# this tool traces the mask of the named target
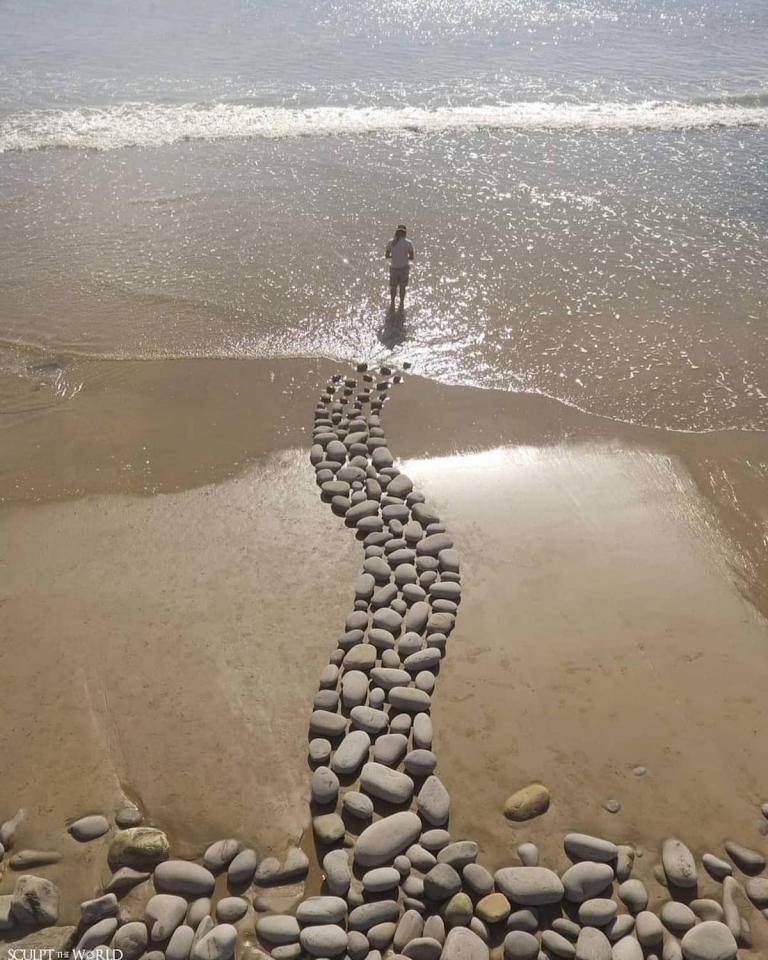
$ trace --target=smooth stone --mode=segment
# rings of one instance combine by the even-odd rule
[[[687,888],[695,887],[697,882],[697,871],[694,858],[690,850],[682,841],[672,838],[664,841],[662,848],[662,865],[668,881],[680,887]]]
[[[424,641],[420,635],[412,632],[406,634],[399,639],[397,646],[398,653],[402,660],[424,648]],[[409,683],[411,678],[409,674]]]
[[[165,960],[188,960],[195,942],[196,931],[189,926],[183,925],[176,928],[170,939],[165,951]]]
[[[388,556],[388,563],[395,569],[402,564],[408,564],[413,566],[416,556],[415,551],[409,548],[401,548],[391,552]]]
[[[180,896],[168,894],[156,894],[147,902],[144,913],[150,929],[150,937],[153,942],[160,942],[169,938],[173,932],[184,920],[187,910],[187,901]]]
[[[462,871],[466,866],[474,862],[478,856],[479,850],[478,844],[474,841],[464,840],[450,843],[442,847],[437,856],[438,862],[447,863],[458,871]]]
[[[362,520],[373,517],[378,518],[379,510],[379,502],[375,500],[369,500],[365,499],[360,502],[354,503],[346,513],[345,522],[350,526],[355,525]]]
[[[752,878],[748,879],[745,885],[745,891],[750,901],[759,909],[768,908],[768,879],[760,877],[758,878]]]
[[[542,935],[541,943],[543,948],[555,957],[564,958],[571,958],[575,957],[575,948],[573,944],[562,935],[553,930],[545,930]]]
[[[358,706],[351,709],[350,716],[354,725],[370,737],[376,737],[387,729],[389,719],[387,713],[381,710],[372,707]]]
[[[507,818],[516,822],[524,822],[541,815],[548,810],[551,798],[549,790],[543,785],[539,783],[533,783],[513,793],[506,801],[504,805],[504,814]]]
[[[248,902],[240,897],[231,896],[223,898],[216,904],[216,916],[218,921],[224,923],[235,923],[241,919],[247,913],[248,907]]]
[[[407,772],[412,775],[418,777],[427,777],[432,774],[437,764],[437,757],[432,751],[426,750],[415,750],[408,753],[404,759],[404,765]]]
[[[622,804],[616,798],[612,798],[605,801],[603,805],[604,809],[608,812],[614,814],[618,814],[622,809]]]
[[[209,846],[206,850],[203,859],[203,866],[213,874],[219,873],[226,869],[239,851],[240,845],[238,841],[230,838],[217,841]]]
[[[600,862],[609,862],[617,858],[618,852],[617,846],[613,842],[579,833],[569,833],[564,839],[564,848],[566,853],[571,859],[582,861],[586,860]]]
[[[403,665],[405,670],[411,673],[415,673],[425,670],[432,670],[438,667],[442,658],[442,653],[438,648],[432,647],[426,647],[406,657]]]
[[[392,923],[397,922],[399,915],[399,905],[395,899],[384,899],[367,903],[363,903],[355,908],[349,913],[348,920],[349,929],[365,932],[382,923]]]
[[[452,631],[455,625],[455,615],[448,613],[433,613],[430,617],[427,626],[427,634],[429,638],[431,634],[442,634],[447,637]],[[430,638],[430,643],[435,644],[434,639]]]
[[[404,499],[407,495],[411,493],[413,489],[413,482],[409,477],[402,473],[393,478],[387,488],[388,495],[400,497]]]
[[[385,704],[386,696],[383,690],[379,688],[374,688],[370,690],[368,705],[374,709],[381,709]]]
[[[115,918],[107,918],[102,920],[85,930],[77,944],[75,950],[88,953],[97,947],[106,945],[112,938],[118,928],[118,920]]]
[[[386,630],[394,637],[398,636],[402,629],[403,617],[390,607],[384,607],[374,611],[372,620],[374,628]]]
[[[371,600],[375,590],[375,581],[373,576],[368,573],[362,573],[357,579],[354,591],[356,599]]]
[[[279,916],[266,916],[257,920],[256,931],[260,939],[279,945],[292,944],[299,941],[300,929],[298,920],[294,916],[281,915]]]
[[[460,584],[449,580],[443,580],[432,584],[429,589],[429,595],[436,601],[451,601],[455,603],[459,602],[462,594],[462,588]]]
[[[88,815],[77,820],[68,826],[68,831],[74,838],[80,842],[89,842],[102,836],[110,830],[109,823],[105,817],[101,815]]]
[[[122,955],[121,960],[136,960],[144,954],[148,943],[148,932],[145,923],[134,921],[125,924],[116,931],[111,943],[111,948],[116,951],[120,951]]]
[[[424,555],[438,557],[440,552],[453,547],[453,540],[447,533],[433,533],[421,539],[416,545],[416,549],[417,555]]]
[[[690,908],[699,920],[712,920],[723,921],[724,913],[722,906],[716,900],[704,898],[691,901]]]
[[[420,914],[414,910],[407,910],[403,914],[399,921],[393,940],[393,948],[400,953],[406,945],[412,941],[422,936],[424,929],[424,920]]]
[[[531,933],[535,932],[538,928],[539,924],[538,913],[535,909],[528,908],[515,911],[513,911],[507,919],[506,926],[507,930],[512,931],[523,931]]]
[[[231,924],[224,923],[217,925],[208,933],[194,944],[191,955],[192,960],[230,960],[234,955],[237,939],[237,929]]]
[[[81,919],[84,924],[89,925],[107,917],[113,916],[117,913],[118,904],[116,895],[113,893],[108,893],[99,897],[85,901],[80,904]]]
[[[387,583],[391,580],[392,572],[389,563],[381,557],[371,557],[363,561],[363,570],[372,576],[377,583]]]
[[[617,864],[615,870],[616,874],[616,878],[619,882],[623,882],[629,879],[633,868],[635,857],[635,851],[631,846],[625,845],[618,845]]]
[[[212,905],[211,898],[203,897],[194,900],[189,906],[185,921],[186,926],[196,930],[204,919],[210,916]]]
[[[417,556],[415,562],[415,566],[420,573],[429,572],[433,572],[436,576],[429,582],[433,582],[437,579],[439,568],[439,562],[436,557],[426,556]]]
[[[412,940],[403,948],[402,955],[410,960],[439,960],[442,950],[442,946],[441,942],[435,939],[427,937],[419,937]]]
[[[370,761],[363,766],[361,777],[361,785],[364,790],[378,798],[394,804],[407,802],[412,796],[414,785],[410,777],[385,765]]]
[[[332,746],[329,740],[322,738],[313,738],[310,742],[308,748],[308,756],[310,761],[314,764],[326,764],[330,759],[332,751]]]
[[[212,873],[204,867],[188,861],[178,860],[168,860],[158,865],[154,871],[153,878],[156,889],[160,891],[188,895],[201,896],[210,894],[214,888],[215,879]]]
[[[593,927],[586,927],[580,931],[576,944],[576,950],[575,954],[576,960],[612,960],[612,951],[610,942],[602,931]]]
[[[537,939],[529,932],[520,930],[516,930],[507,934],[504,940],[503,948],[505,957],[509,960],[535,960],[539,955],[539,944]]]
[[[135,805],[126,805],[117,812],[115,816],[116,825],[121,828],[127,828],[140,825],[143,819],[143,814]]]
[[[461,891],[461,878],[455,869],[447,864],[438,863],[424,876],[425,894],[429,899],[440,902],[448,899]]]
[[[328,687],[335,687],[338,679],[339,673],[338,665],[343,661],[345,653],[353,647],[362,643],[365,636],[364,630],[360,629],[353,629],[345,632],[338,640],[338,645],[341,651],[334,651],[332,662],[325,668],[321,674],[321,685]],[[335,672],[330,671],[328,667],[335,667]],[[325,682],[326,678],[331,679],[332,677],[332,682]]]
[[[431,706],[431,699],[430,695],[422,691],[409,687],[397,687],[390,690],[387,697],[389,703],[394,709],[412,713],[418,713],[429,710]]]
[[[364,867],[373,867],[383,865],[392,860],[415,842],[421,833],[421,821],[417,814],[407,811],[402,811],[383,818],[366,828],[359,837],[355,845],[354,854],[355,862]]]
[[[296,918],[300,924],[311,925],[339,924],[345,917],[347,912],[347,905],[345,900],[337,896],[316,896],[308,898],[300,903],[296,910]]]
[[[45,926],[55,924],[57,920],[60,906],[60,893],[58,887],[50,880],[33,875],[21,875],[16,881],[13,889],[10,910],[15,921],[24,925]]]
[[[364,631],[368,626],[369,622],[369,618],[368,614],[362,611],[357,611],[348,615],[345,621],[345,631],[348,632],[355,630],[360,630]]]
[[[376,665],[377,653],[376,647],[368,643],[362,643],[351,648],[346,654],[343,661],[345,670],[359,670],[367,674]]]
[[[393,889],[400,885],[401,877],[400,872],[394,867],[379,867],[365,873],[362,878],[363,888],[370,893],[379,893]]]
[[[437,860],[434,854],[426,849],[420,844],[414,844],[407,849],[405,854],[415,869],[423,873],[427,873],[430,870],[437,864]]]
[[[573,942],[577,940],[580,930],[579,924],[565,917],[559,917],[552,920],[551,928]]]
[[[564,884],[553,871],[540,867],[509,867],[496,871],[494,878],[497,887],[508,899],[523,906],[535,906],[558,903],[562,900],[564,893]]]
[[[371,459],[373,466],[379,470],[393,465],[394,459],[392,455],[386,446],[378,446],[371,451]]]
[[[270,882],[277,884],[290,882],[302,879],[307,876],[309,869],[309,859],[306,853],[299,847],[293,846],[288,849],[284,862],[280,866],[278,871],[270,878]]]
[[[383,952],[391,943],[396,929],[396,923],[392,922],[388,922],[375,925],[367,930],[367,937],[372,948]]]
[[[638,879],[630,879],[621,884],[618,889],[618,896],[627,907],[631,913],[636,914],[647,909],[649,898],[647,890],[643,882]]]
[[[446,936],[446,928],[443,919],[438,914],[434,914],[427,917],[424,922],[423,936],[436,940],[442,944],[444,944]]]
[[[592,861],[582,861],[567,869],[562,877],[565,898],[574,903],[580,903],[593,898],[606,889],[612,881],[614,876],[613,870],[609,865]]]
[[[459,892],[452,897],[445,906],[443,913],[444,920],[447,927],[451,928],[459,926],[468,926],[473,918],[473,905],[471,900],[467,894],[463,892]]]
[[[309,726],[311,732],[322,737],[329,737],[333,738],[341,736],[345,732],[347,724],[346,718],[339,714],[321,710],[316,710],[311,714]]]
[[[539,866],[540,857],[538,847],[534,844],[530,842],[519,844],[516,851],[524,866]]]
[[[358,931],[350,931],[348,935],[347,954],[351,960],[363,960],[368,954],[370,949],[370,945],[366,936],[362,933]]]
[[[149,879],[151,875],[149,872],[135,870],[129,867],[124,867],[119,869],[114,873],[106,887],[104,892],[111,892],[122,893]]]
[[[399,653],[393,649],[383,651],[381,658],[382,667],[386,669],[401,669],[401,662]],[[381,690],[382,695],[383,693],[382,704],[386,699],[385,691]]]
[[[324,710],[332,713],[337,711],[339,702],[339,693],[335,690],[320,690],[315,696],[313,706],[315,710]]]
[[[665,927],[677,936],[681,936],[695,925],[697,920],[696,916],[690,907],[683,903],[675,901],[671,901],[662,905],[659,915],[662,922]]]
[[[425,590],[417,584],[405,584],[402,589],[402,595],[407,604],[410,605],[424,601],[427,595]]]
[[[322,865],[326,880],[327,887],[330,894],[338,896],[346,896],[352,879],[352,871],[347,850],[335,850],[330,852],[323,858]]]
[[[475,912],[480,919],[487,923],[497,923],[505,920],[511,912],[511,905],[505,896],[501,893],[491,893],[480,900],[476,905]]]
[[[637,940],[630,936],[626,936],[614,943],[612,947],[612,960],[643,960],[643,950]]]
[[[762,872],[765,868],[766,864],[766,859],[764,855],[757,851],[735,842],[731,841],[726,841],[724,845],[726,851],[733,862],[743,873],[750,874],[754,874]]]
[[[390,733],[382,736],[377,739],[374,745],[374,759],[378,763],[393,767],[398,765],[407,752],[408,740],[404,734],[394,733]]]
[[[363,763],[367,760],[371,743],[370,734],[365,730],[353,730],[343,738],[331,761],[331,769],[336,782],[336,792],[338,792],[338,779],[335,775],[347,776],[357,773]]]
[[[255,850],[251,849],[247,849],[238,853],[232,860],[229,865],[227,874],[229,882],[235,885],[249,883],[252,881],[258,865],[258,856]]]
[[[393,668],[377,667],[371,670],[370,678],[372,682],[386,691],[398,686],[407,686],[411,680],[411,676],[405,669]]]
[[[386,607],[398,597],[398,587],[393,583],[389,583],[376,590],[371,599],[371,609],[376,610]],[[383,630],[388,633],[392,633],[389,627],[380,622],[374,624],[374,628],[378,630]]]
[[[415,688],[421,690],[431,695],[434,691],[436,684],[436,679],[433,673],[426,671],[420,671],[415,678]]]
[[[441,826],[447,822],[450,810],[450,800],[448,792],[438,777],[431,775],[424,782],[417,796],[417,807],[422,817],[433,826]]]
[[[329,845],[337,842],[343,838],[346,831],[342,818],[337,813],[330,813],[314,817],[312,822],[314,835],[319,842]]]
[[[685,960],[734,960],[737,956],[737,943],[732,933],[725,924],[714,921],[705,921],[686,933],[682,940],[681,945]]]
[[[356,791],[350,791],[343,796],[343,809],[349,814],[362,820],[369,820],[373,815],[374,810],[373,803],[369,797]]]
[[[8,861],[10,868],[15,871],[27,870],[57,863],[61,861],[64,855],[57,851],[42,851],[25,849],[19,851],[11,856]]]
[[[721,880],[726,876],[730,876],[732,872],[732,868],[730,864],[710,853],[706,853],[702,858],[702,862],[709,873],[716,879]]]
[[[661,945],[663,938],[663,927],[661,922],[655,914],[646,910],[639,913],[635,919],[635,933],[638,940],[642,946],[649,948]]]
[[[110,843],[108,853],[108,860],[113,869],[118,867],[127,866],[138,869],[156,866],[160,862],[166,860],[170,854],[170,845],[164,832],[154,828],[140,826],[123,830],[115,834]]]
[[[484,867],[475,863],[468,863],[463,869],[462,876],[465,883],[476,896],[483,897],[491,893],[494,885],[493,878],[489,871]]]
[[[405,632],[414,632],[418,634],[422,634],[427,626],[431,612],[431,607],[429,603],[425,601],[416,601],[410,608],[405,618],[404,627]]]
[[[602,927],[614,919],[617,913],[617,905],[613,900],[606,898],[596,898],[585,901],[580,904],[578,912],[579,921],[583,926],[598,927]]]
[[[603,929],[603,931],[611,943],[618,941],[630,935],[634,931],[635,921],[633,917],[627,914],[620,914],[607,924]]]
[[[457,926],[450,930],[446,939],[441,956],[441,960],[489,960],[490,953],[488,947],[478,935],[465,927]]]

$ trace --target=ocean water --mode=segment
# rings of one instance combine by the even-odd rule
[[[443,381],[545,393],[602,416],[668,429],[768,429],[768,5],[762,0],[190,0],[77,0],[5,0],[0,6],[0,411],[29,410],[70,401],[88,385],[84,360],[99,358],[323,356],[409,360],[416,371]],[[400,220],[407,222],[418,252],[404,322],[390,320],[383,245]]]

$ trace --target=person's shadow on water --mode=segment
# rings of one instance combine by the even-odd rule
[[[385,347],[391,351],[404,342],[406,338],[405,323],[405,316],[404,311],[399,309],[395,311],[388,311],[387,315],[381,328],[378,332],[378,339]]]

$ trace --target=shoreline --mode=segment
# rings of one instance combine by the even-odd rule
[[[741,612],[735,591],[730,596],[725,581],[717,588],[722,593],[712,598],[708,595],[717,582],[712,573],[717,568],[737,570],[745,549],[723,537],[723,513],[713,528],[716,501],[697,500],[694,510],[691,504],[695,498],[693,482],[685,479],[676,466],[664,467],[665,456],[683,462],[690,451],[676,452],[640,444],[635,436],[600,436],[583,417],[551,401],[542,406],[540,399],[518,394],[501,398],[468,388],[451,388],[409,378],[404,385],[399,385],[396,400],[386,406],[387,431],[395,454],[413,476],[422,477],[425,490],[445,506],[450,528],[469,550],[468,581],[472,602],[462,609],[461,640],[469,641],[466,655],[459,646],[447,668],[441,705],[435,706],[439,738],[445,738],[462,726],[467,735],[471,729],[472,708],[461,706],[461,686],[472,689],[487,683],[495,662],[484,638],[496,635],[505,615],[494,598],[503,597],[504,575],[493,569],[503,557],[503,539],[491,547],[486,556],[478,530],[487,538],[493,529],[516,542],[530,522],[537,553],[564,569],[574,569],[572,556],[546,544],[548,527],[557,544],[575,535],[566,528],[551,526],[558,510],[565,525],[574,517],[576,543],[590,530],[597,545],[621,541],[623,536],[638,537],[646,530],[646,570],[651,571],[655,546],[652,534],[663,529],[657,525],[661,517],[673,532],[664,549],[685,563],[684,569],[702,604],[727,610],[723,624],[735,624],[742,618],[741,632],[751,620],[751,636],[765,638],[765,624],[757,614]],[[190,667],[205,648],[205,626],[220,617],[223,610],[254,578],[254,564],[264,543],[280,542],[290,528],[293,537],[284,565],[274,569],[274,555],[259,559],[268,584],[260,590],[257,604],[249,603],[241,614],[257,613],[276,631],[286,631],[286,605],[274,600],[265,618],[265,605],[271,583],[281,583],[289,575],[293,590],[304,589],[304,600],[295,605],[288,630],[292,644],[303,635],[308,656],[299,676],[289,678],[299,703],[297,725],[279,742],[291,757],[290,743],[300,742],[305,709],[311,701],[314,673],[327,655],[328,637],[338,632],[339,610],[344,608],[359,560],[349,534],[337,521],[329,534],[328,516],[311,506],[317,495],[303,459],[308,444],[308,407],[297,404],[296,417],[289,416],[272,449],[284,441],[290,449],[268,458],[264,433],[252,442],[268,460],[260,460],[245,473],[239,471],[225,482],[152,497],[89,496],[74,500],[38,505],[37,511],[4,505],[4,515],[15,535],[8,545],[8,556],[15,564],[25,552],[24,541],[31,536],[45,551],[24,557],[28,569],[14,571],[17,588],[39,577],[42,592],[55,583],[59,601],[84,588],[85,610],[96,589],[103,607],[97,623],[85,630],[81,651],[85,657],[104,656],[99,646],[103,628],[109,625],[115,613],[114,600],[119,596],[108,590],[104,595],[104,564],[123,551],[121,582],[130,568],[141,571],[144,579],[123,584],[118,610],[125,613],[133,595],[142,597],[143,605],[150,601],[149,613],[162,610],[171,627],[157,632],[153,641],[156,653],[168,650],[169,638],[175,636],[174,647],[190,632],[195,643],[181,659],[182,663],[191,655]],[[461,835],[474,835],[470,828],[479,809],[496,817],[495,824],[485,836],[484,848],[498,846],[500,838],[513,836],[497,810],[504,790],[513,793],[515,770],[502,765],[495,770],[500,793],[492,803],[482,790],[480,797],[463,798],[463,783],[481,785],[489,774],[482,766],[490,756],[481,750],[472,757],[465,757],[462,740],[457,753],[442,742],[439,751],[445,765],[441,770],[458,804],[454,815]],[[218,555],[225,545],[232,554],[221,566],[224,580],[203,585],[210,596],[222,595],[223,606],[208,612],[209,619],[199,631],[193,627],[193,610],[182,615],[174,608],[190,599],[190,590],[201,589],[200,573],[210,564],[219,565]],[[20,614],[50,643],[52,652],[61,641],[62,616],[83,631],[77,610],[59,607],[55,633],[49,618],[53,607],[36,611],[30,600],[37,592],[32,589],[18,607],[11,606],[11,623]],[[308,778],[303,756],[291,760],[288,776],[294,785],[293,799],[281,810],[282,825],[276,825],[274,850],[279,856],[283,826],[293,818],[295,839],[307,794]],[[191,756],[177,769],[164,772],[168,779],[158,783],[157,799],[146,804],[152,820],[171,830],[175,818],[186,830],[193,829],[194,815],[181,816],[177,797],[169,807],[162,794],[190,763]],[[509,689],[502,677],[497,690],[485,703],[486,722],[504,731],[515,728],[516,721],[503,713],[516,682],[513,672]],[[580,829],[588,825],[589,817],[570,805],[559,811],[556,805],[552,814],[535,826],[552,840],[566,831],[561,824]],[[233,672],[228,670],[222,692],[229,698],[240,688],[235,700],[242,708],[251,692],[237,682],[236,673],[249,658],[247,645],[231,651]],[[198,568],[186,561],[191,569],[179,580],[178,572],[164,582],[162,571],[174,569],[170,557],[195,556],[195,537],[201,538],[206,554]],[[270,704],[268,690],[282,671],[279,655],[264,677],[264,716],[277,720],[284,707],[282,697]],[[603,512],[617,489],[621,495],[611,513],[618,521],[629,517],[629,525],[618,534],[601,525]],[[322,571],[320,579],[312,582],[300,570],[286,571],[306,549],[311,549],[313,569]],[[635,590],[630,581],[622,582],[609,565],[599,568],[606,581],[597,580],[601,590]],[[252,529],[253,538],[240,530],[244,521],[249,524],[266,513],[277,522],[271,538],[266,530]],[[204,838],[198,834],[198,840],[175,837],[174,853],[188,855],[200,850]],[[133,698],[140,688],[142,673],[132,680],[131,673],[139,663],[130,664],[130,630],[124,642],[129,669],[126,675]],[[83,555],[83,550],[99,542],[103,549],[83,567],[82,559],[64,576],[67,562]],[[153,715],[134,740],[134,757],[140,756],[140,744],[152,742]],[[225,728],[207,708],[204,721],[213,726],[209,748],[215,753],[215,744]],[[188,689],[177,707],[200,712],[200,693]],[[541,640],[528,649],[527,662],[544,665],[549,654],[541,650]],[[522,514],[501,519],[493,512],[510,503],[519,503]],[[452,487],[446,480],[452,470],[464,471],[470,483]],[[539,775],[531,754],[521,763],[530,780]],[[744,720],[733,716],[723,736],[726,743],[734,730],[743,728]],[[713,664],[703,686],[716,689],[721,680]],[[487,490],[480,503],[466,496],[473,483]],[[555,716],[567,723],[569,713],[554,701],[549,701]],[[620,543],[619,561],[630,571],[634,562]],[[753,656],[750,684],[759,686],[759,666]],[[142,636],[146,626],[139,616],[133,623],[133,636]],[[269,805],[286,794],[286,781],[281,780]],[[704,464],[712,453],[710,443],[696,453]],[[258,489],[266,492],[258,510],[251,499]],[[150,580],[161,577],[156,596],[147,590]],[[222,525],[211,544],[204,532],[212,523],[215,531]],[[534,579],[528,601],[539,596],[541,586]],[[178,675],[179,664],[176,656],[166,667]],[[252,540],[252,553],[242,553],[244,539]],[[268,816],[266,807],[252,822],[261,824]],[[647,597],[637,594],[638,603],[653,602],[653,591]],[[664,592],[664,577],[656,577],[655,589]],[[649,843],[660,826],[658,819],[647,835]],[[163,594],[175,582],[176,593],[166,600]],[[496,457],[485,457],[477,450],[496,451]],[[463,458],[455,455],[457,448],[472,452]],[[318,615],[326,626],[317,637]],[[145,553],[131,552],[138,544],[145,544]],[[279,400],[273,408],[285,410],[286,400]],[[557,771],[557,757],[549,762],[548,769]],[[268,649],[258,641],[260,659]],[[193,675],[184,667],[180,676],[190,679]],[[575,640],[582,630],[577,615]],[[146,546],[155,554],[159,545],[161,555],[153,559]],[[540,616],[543,610],[534,608],[528,615]],[[472,652],[472,645],[484,652],[484,657]],[[263,784],[254,781],[255,790],[263,792]],[[292,505],[286,527],[286,504]],[[679,538],[682,530],[687,531],[681,548]],[[302,382],[300,392],[312,377],[311,373]],[[682,597],[668,600],[680,604],[687,601]],[[244,424],[232,424],[233,435]],[[538,837],[545,852],[549,842]],[[70,818],[87,810],[71,810]],[[492,475],[496,478],[498,490],[490,484]],[[202,782],[211,784],[210,776],[202,775]],[[5,645],[14,645],[10,632]],[[603,640],[616,643],[606,632]],[[205,738],[198,745],[202,757]],[[4,664],[4,675],[14,675]],[[143,775],[154,773],[150,764]],[[454,703],[446,713],[446,700]],[[249,749],[253,749],[253,739],[248,737]],[[742,829],[739,837],[749,843]],[[122,702],[130,709],[130,697]],[[38,565],[45,556],[48,565]],[[549,488],[551,500],[543,495]],[[446,467],[439,460],[452,461]],[[531,520],[539,511],[541,519]],[[504,483],[512,483],[507,493]],[[606,690],[605,703],[611,703]],[[316,553],[322,543],[323,554]],[[248,763],[247,750],[242,761]],[[163,732],[171,739],[170,729]],[[196,789],[192,778],[189,788]],[[759,699],[752,703],[758,709]]]

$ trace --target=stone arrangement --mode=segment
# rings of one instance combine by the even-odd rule
[[[309,722],[313,839],[323,878],[318,895],[302,899],[291,914],[274,914],[259,889],[306,880],[311,860],[301,848],[291,848],[281,862],[228,838],[210,845],[200,863],[173,859],[165,834],[145,825],[135,806],[119,811],[107,852],[112,875],[104,891],[82,904],[79,928],[57,926],[60,893],[51,881],[27,872],[60,859],[58,852],[15,850],[14,837],[25,813],[21,811],[0,826],[0,855],[18,875],[12,895],[0,896],[0,935],[18,946],[121,950],[122,960],[228,960],[236,954],[251,960],[325,960],[488,960],[492,956],[509,960],[731,960],[752,943],[749,916],[759,911],[768,920],[768,881],[764,854],[736,843],[725,844],[726,859],[707,853],[700,867],[683,841],[669,838],[662,847],[659,879],[670,896],[657,913],[649,910],[649,890],[633,876],[635,848],[579,833],[569,833],[562,843],[571,865],[560,875],[542,864],[534,843],[517,846],[517,863],[491,873],[479,863],[478,844],[449,834],[450,796],[437,771],[430,708],[462,600],[461,562],[448,531],[411,480],[396,467],[381,424],[381,410],[400,375],[381,367],[377,377],[361,363],[357,377],[333,377],[316,408],[310,457],[323,500],[356,534],[365,552],[350,614],[319,683]],[[550,804],[547,788],[536,783],[509,798],[504,813],[515,821],[542,815]],[[78,842],[89,843],[113,830],[106,818],[95,814],[70,824],[69,831]],[[144,883],[152,885],[140,918],[122,908],[121,899]],[[721,884],[719,901],[696,895],[700,868]]]

